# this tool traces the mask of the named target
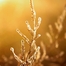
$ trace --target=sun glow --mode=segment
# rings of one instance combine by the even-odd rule
[[[5,4],[6,0],[0,0],[0,9],[1,7],[2,6]]]
[[[2,3],[6,0],[0,0],[0,3]]]

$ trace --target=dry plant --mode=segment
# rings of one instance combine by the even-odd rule
[[[0,59],[0,66],[10,66],[14,65],[14,57],[11,55],[9,58],[4,55],[2,55],[2,57]]]
[[[56,43],[54,44],[58,45],[58,39],[59,35],[63,29],[63,25],[64,19],[66,15],[66,7],[65,7],[62,13],[58,19],[56,23],[55,21],[55,26],[57,30],[57,31],[56,35],[54,34],[52,25],[49,25],[49,28],[50,32],[47,32],[46,34],[48,37],[51,45],[54,41],[54,39]],[[66,32],[64,37],[65,39],[66,37]],[[57,46],[56,47],[57,49]]]
[[[61,39],[59,38],[61,31],[62,33],[63,28],[63,24],[66,14],[66,5],[62,13],[59,17],[57,21],[57,22],[54,23],[56,29],[56,33],[55,33],[52,25],[49,25],[49,32],[46,33],[46,34],[49,39],[49,43],[50,43],[48,47],[51,48],[49,50],[49,54],[51,49],[52,50],[55,48],[57,50],[57,54],[53,57],[49,57],[49,56],[48,54],[45,58],[49,60],[49,61],[53,61],[53,62],[58,60],[58,59],[64,55],[64,51],[59,50],[59,42],[63,40],[64,39],[66,39],[66,31],[64,35]]]
[[[36,39],[37,39],[42,35],[38,34],[38,36],[36,33],[41,23],[41,17],[38,18],[38,22],[36,25],[36,13],[34,9],[34,7],[33,0],[30,0],[31,12],[32,16],[31,14],[32,21],[34,24],[34,28],[32,29],[28,21],[26,21],[27,28],[30,33],[32,37],[30,41],[23,33],[21,33],[19,29],[16,30],[19,35],[23,37],[24,40],[21,40],[21,56],[20,57],[15,54],[14,49],[12,46],[10,49],[11,50],[13,54],[15,59],[18,61],[20,66],[42,66],[41,62],[44,60],[46,53],[46,51],[44,47],[44,45],[41,41],[41,45],[43,52],[42,56],[40,50],[40,46],[37,46],[36,43]],[[25,45],[24,39],[27,43],[28,45],[29,43],[30,48],[28,52],[26,54],[25,49],[24,43]]]

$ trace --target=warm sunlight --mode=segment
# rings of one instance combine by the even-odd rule
[[[0,4],[4,2],[6,0],[0,0]]]
[[[66,10],[65,6],[66,4],[66,0],[0,0],[0,66],[66,66]],[[33,6],[33,1],[34,3],[34,9]],[[36,10],[36,14],[35,16],[35,12]],[[17,62],[18,61],[20,62]]]

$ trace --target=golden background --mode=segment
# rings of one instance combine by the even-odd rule
[[[10,47],[14,47],[15,48],[15,52],[18,53],[20,52],[20,42],[22,38],[16,31],[17,28],[21,30],[20,31],[24,34],[30,39],[31,37],[30,33],[28,32],[25,22],[27,19],[32,27],[33,27],[33,23],[31,21],[31,15],[30,4],[29,0],[0,0],[0,56],[4,54],[8,56],[11,54],[12,54],[10,50]],[[60,16],[63,10],[66,3],[66,0],[34,0],[34,4],[36,13],[37,14],[36,23],[39,16],[42,18],[42,22],[40,27],[37,33],[40,33],[42,35],[41,38],[40,37],[37,41],[38,46],[39,45],[41,40],[42,40],[46,45],[49,40],[46,38],[46,33],[48,30],[48,25],[50,24],[54,24],[54,22],[56,22],[58,17]],[[28,46],[27,44],[26,44],[26,49],[28,49],[27,45]]]

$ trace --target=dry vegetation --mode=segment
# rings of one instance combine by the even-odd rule
[[[21,40],[21,57],[19,57],[15,54],[14,50],[15,49],[11,47],[11,49],[9,50],[11,50],[13,54],[15,59],[18,61],[20,66],[42,66],[41,62],[42,62],[45,57],[46,53],[46,52],[45,48],[43,47],[43,43],[41,43],[41,46],[44,48],[43,50],[44,51],[42,56],[41,54],[40,49],[40,46],[37,46],[36,43],[36,39],[37,39],[42,35],[38,34],[38,36],[36,33],[41,23],[41,17],[38,18],[38,23],[36,24],[35,20],[36,22],[36,13],[34,9],[34,7],[33,0],[30,0],[31,12],[32,16],[31,14],[32,21],[34,24],[34,28],[32,29],[28,21],[26,21],[27,28],[31,35],[32,37],[30,41],[23,33],[21,33],[19,29],[15,30],[18,32],[16,33],[20,33],[18,34],[24,38],[25,39],[23,40]],[[24,40],[27,42],[27,44],[31,45],[30,46],[29,50],[26,54],[25,52],[25,48],[24,43],[25,43]]]
[[[30,22],[26,21],[27,29],[31,35],[32,38],[31,39],[27,38],[27,36],[22,33],[21,32],[19,29],[16,29],[16,31],[23,39],[21,41],[21,50],[20,48],[21,52],[21,54],[20,52],[18,57],[14,51],[14,48],[12,47],[10,48],[11,52],[12,50],[13,56],[10,56],[8,59],[4,54],[1,59],[3,60],[0,60],[0,66],[44,66],[44,64],[41,63],[46,61],[45,66],[66,66],[66,59],[63,57],[65,53],[64,51],[59,49],[59,45],[60,43],[59,42],[65,39],[66,41],[66,32],[64,32],[64,34],[62,38],[61,39],[59,38],[60,34],[64,29],[63,28],[63,24],[66,14],[66,6],[64,9],[62,13],[59,17],[57,21],[57,22],[54,23],[55,30],[51,24],[50,26],[49,24],[49,32],[46,33],[46,34],[49,39],[49,45],[47,46],[46,47],[42,41],[40,41],[40,46],[38,46],[36,45],[36,41],[41,35],[42,34],[37,34],[37,31],[40,26],[41,22],[41,17],[38,18],[38,22],[36,22],[36,13],[34,9],[34,7],[33,0],[30,0],[31,12],[31,20],[32,18],[31,22],[32,22],[34,26],[32,30],[32,28],[29,23]],[[25,42],[30,46],[29,50],[27,53],[26,51]],[[51,55],[50,57],[50,55],[53,50],[54,54],[55,55]],[[18,61],[17,63],[15,60],[15,59]],[[54,30],[55,31],[57,32],[55,34]]]

